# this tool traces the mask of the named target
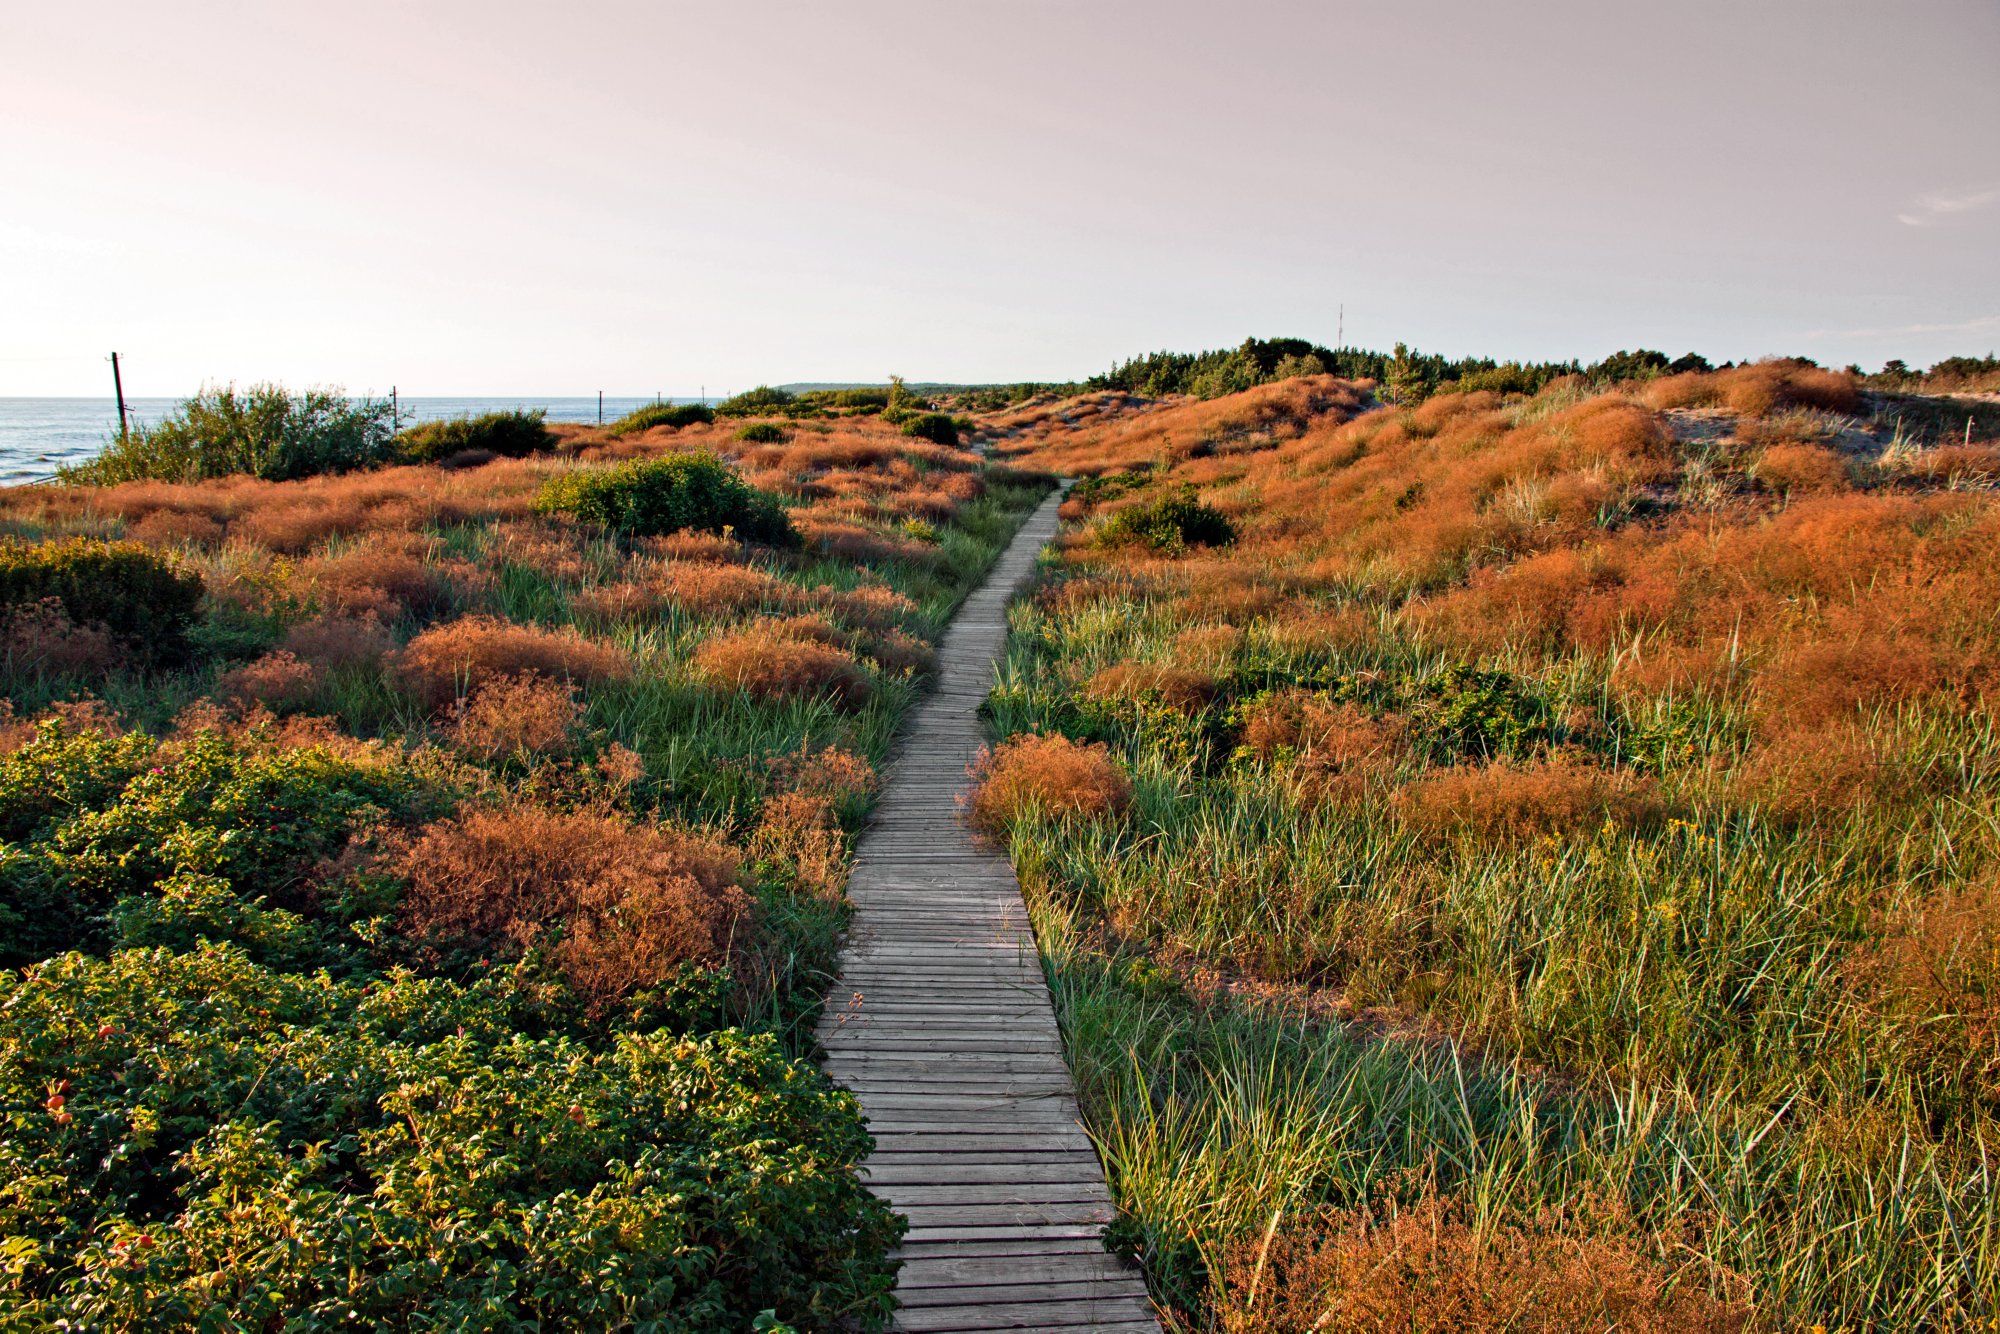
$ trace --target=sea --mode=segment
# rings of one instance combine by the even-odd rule
[[[48,398],[0,397],[0,486],[51,480],[59,467],[83,461],[100,452],[118,433],[117,402],[111,398]],[[594,395],[586,397],[530,396],[506,397],[401,397],[398,403],[403,424],[511,409],[542,409],[549,421],[591,423],[599,420],[599,399]],[[154,424],[175,412],[181,400],[165,398],[127,398],[128,419],[134,424]],[[602,421],[610,422],[642,405],[660,402],[687,403],[703,401],[691,398],[606,397],[602,401]]]

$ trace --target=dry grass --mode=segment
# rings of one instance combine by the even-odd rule
[[[573,684],[529,673],[489,679],[454,709],[448,732],[457,748],[490,762],[519,757],[560,755],[571,749],[583,714]]]
[[[442,709],[496,677],[530,673],[587,686],[625,677],[633,667],[628,655],[613,646],[594,641],[571,628],[555,630],[516,624],[488,616],[472,616],[437,626],[416,636],[390,660],[393,672],[400,684],[432,709]]]
[[[1432,1334],[1475,1334],[1503,1330],[1527,1334],[1575,1334],[1579,1331],[1619,1331],[1631,1334],[1734,1334],[1749,1327],[1749,1311],[1741,1302],[1720,1301],[1685,1282],[1671,1283],[1669,1271],[1617,1240],[1596,1239],[1556,1216],[1475,1230],[1464,1219],[1464,1210],[1432,1195],[1405,1207],[1376,1213],[1360,1210],[1328,1216],[1320,1225],[1239,1241],[1228,1251],[1221,1328],[1233,1334],[1372,1334],[1387,1330]]]
[[[822,629],[831,637],[831,627],[807,617],[784,622],[766,621],[709,636],[696,649],[690,662],[696,678],[716,690],[742,692],[758,700],[773,701],[824,695],[845,708],[857,708],[867,700],[871,689],[868,676],[851,653],[813,636]]]
[[[737,857],[725,846],[695,834],[593,814],[559,814],[525,806],[493,810],[474,809],[427,827],[387,852],[384,868],[409,882],[400,910],[403,929],[416,939],[507,959],[553,940],[553,957],[564,976],[593,1012],[601,1013],[630,995],[666,980],[685,964],[716,965],[746,938],[751,901],[737,881]]]
[[[242,709],[258,706],[281,712],[303,707],[313,700],[322,683],[322,673],[314,664],[287,650],[277,650],[251,662],[225,671],[218,678],[214,692],[215,699]]]
[[[1563,756],[1528,762],[1499,761],[1481,766],[1457,766],[1436,770],[1398,789],[1392,804],[1407,826],[1434,837],[1464,832],[1488,841],[1523,841],[1547,834],[1599,828],[1641,829],[1656,825],[1666,813],[1653,781],[1621,770],[1607,769],[1578,758]]]
[[[126,655],[116,636],[103,626],[77,624],[69,618],[60,599],[51,598],[32,605],[15,607],[0,620],[0,669],[12,676],[98,676],[125,661]]]
[[[1029,816],[1100,818],[1120,814],[1131,800],[1131,784],[1103,744],[1079,744],[1064,736],[1027,734],[1011,738],[983,756],[972,772],[976,783],[964,802],[972,826],[991,834],[1003,833],[1015,822]]]

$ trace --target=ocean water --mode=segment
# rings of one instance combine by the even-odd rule
[[[98,453],[117,432],[117,406],[113,398],[0,398],[0,485],[14,485],[50,479],[58,467],[84,460]],[[592,423],[598,419],[598,399],[594,397],[403,397],[399,404],[402,420],[407,423],[508,409],[543,409],[549,421]],[[128,416],[135,423],[154,423],[171,414],[180,400],[161,398],[127,399]],[[606,397],[603,401],[603,420],[609,422],[641,405],[657,401],[652,397]],[[690,402],[694,399],[668,399],[672,402]]]

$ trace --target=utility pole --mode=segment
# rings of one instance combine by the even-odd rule
[[[603,392],[600,388],[597,395],[597,424],[602,427],[603,421]]]
[[[1344,347],[1344,302],[1339,307],[1339,311],[1337,327],[1337,347]]]
[[[114,351],[110,357],[114,378],[114,385],[120,424],[119,432],[121,440],[127,436],[127,410],[122,385],[119,354]]]
[[[398,391],[396,386],[392,385],[391,395],[392,399],[392,436],[400,432],[400,421]]]

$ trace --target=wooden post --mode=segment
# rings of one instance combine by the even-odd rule
[[[597,395],[598,399],[597,410],[597,424],[601,427],[603,424],[603,391],[599,390]]]
[[[114,385],[120,422],[120,439],[124,439],[127,434],[127,410],[122,385],[119,354],[115,351],[110,355],[114,376]]]
[[[397,387],[392,385],[391,395],[392,399],[392,436],[399,433],[400,427],[399,401]]]

